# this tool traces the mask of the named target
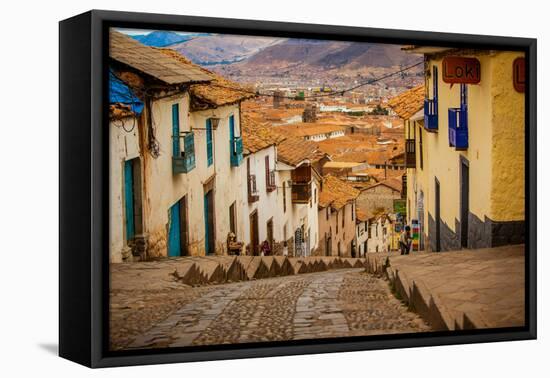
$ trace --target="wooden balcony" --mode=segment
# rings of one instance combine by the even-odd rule
[[[176,174],[187,173],[194,169],[196,165],[195,159],[194,142],[194,133],[187,133],[182,135],[173,136],[174,140],[178,143],[178,155],[172,157],[172,163],[173,173]],[[183,139],[183,149],[181,152],[179,149],[179,139]]]
[[[303,165],[293,170],[291,174],[292,184],[292,188],[291,192],[292,196],[292,203],[299,204],[309,203],[312,195],[311,186],[312,175],[311,172],[311,166],[307,165]]]
[[[299,204],[305,204],[309,203],[312,195],[311,186],[311,181],[309,182],[292,182],[292,188],[291,192],[292,196],[292,203]]]
[[[416,168],[416,152],[415,150],[416,146],[415,139],[406,139],[405,148],[405,167],[408,168]]]

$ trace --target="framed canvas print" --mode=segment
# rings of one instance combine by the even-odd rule
[[[536,180],[536,43],[533,39],[103,11],[92,11],[60,22],[60,356],[91,367],[100,367],[529,339],[536,338]]]

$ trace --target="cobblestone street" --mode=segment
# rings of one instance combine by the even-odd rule
[[[113,349],[171,347],[317,338],[397,333],[423,332],[431,330],[420,317],[410,311],[391,294],[387,281],[366,273],[361,269],[339,270],[193,288],[182,288],[172,285],[159,296],[159,289],[151,291],[151,299],[145,294],[128,293],[141,308],[138,314],[130,309],[137,307],[131,303],[122,304],[127,297],[121,294],[113,296],[111,326],[113,330],[111,344]],[[125,331],[116,333],[121,328]],[[131,315],[131,319],[123,314]]]

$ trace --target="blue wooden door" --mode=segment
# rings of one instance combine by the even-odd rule
[[[206,136],[207,158],[207,166],[209,166],[213,164],[213,141],[212,128],[212,124],[211,119],[207,119],[206,122]]]
[[[207,255],[214,254],[214,233],[213,210],[213,191],[211,190],[204,194],[204,209],[205,231],[205,252]]]
[[[133,175],[133,160],[129,160],[124,162],[124,182],[125,204],[126,228],[126,240],[128,241],[134,238],[135,234],[134,206]]]
[[[168,256],[172,257],[181,255],[181,247],[180,224],[180,203],[178,202],[172,206],[169,211],[169,225],[168,248]]]
[[[180,131],[179,124],[179,104],[173,104],[172,107],[172,128],[173,156],[179,157],[180,153],[180,146],[179,135]]]

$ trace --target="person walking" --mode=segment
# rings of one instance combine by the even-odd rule
[[[269,256],[271,253],[271,248],[268,241],[266,240],[265,239],[261,246],[261,256]]]
[[[410,226],[406,225],[403,230],[400,236],[399,244],[400,248],[400,254],[403,255],[409,254],[411,247],[412,243],[412,239],[410,231]]]

